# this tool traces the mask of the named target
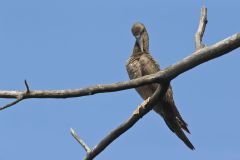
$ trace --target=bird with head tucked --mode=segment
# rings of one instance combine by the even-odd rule
[[[147,31],[145,27],[142,23],[135,23],[132,28],[132,33],[136,40],[131,57],[127,61],[126,66],[130,79],[138,78],[146,75],[153,74],[160,71],[160,67],[158,63],[152,57],[149,52],[149,39]],[[189,140],[185,134],[183,130],[190,133],[187,127],[187,123],[185,122],[177,109],[173,99],[173,93],[170,85],[166,93],[164,98],[158,102],[154,107],[153,110],[160,115],[161,115],[167,125],[171,131],[175,133],[192,151],[194,147]],[[148,99],[146,98],[151,97],[160,84],[152,84],[143,86],[136,88],[137,91],[143,99]]]

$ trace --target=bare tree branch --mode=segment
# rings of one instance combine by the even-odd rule
[[[152,96],[147,99],[134,111],[132,115],[127,121],[123,123],[118,127],[111,132],[102,140],[101,139],[100,143],[95,146],[91,151],[92,152],[87,153],[86,158],[85,156],[84,160],[91,160],[95,157],[100,153],[110,144],[121,135],[127,131],[129,129],[141,118],[149,112],[153,108],[155,103],[163,98],[169,86],[169,82],[163,82],[162,84],[161,82],[161,87],[158,87],[158,88]]]
[[[74,129],[70,128],[71,135],[76,139],[78,143],[82,146],[87,153],[91,152],[91,150],[88,146],[78,135]]]
[[[202,43],[202,39],[206,27],[207,21],[207,8],[203,7],[201,10],[201,15],[198,29],[195,35],[195,44],[196,50],[193,54],[174,64],[165,69],[154,74],[131,80],[127,81],[110,84],[101,84],[79,89],[59,90],[31,90],[30,92],[29,86],[26,80],[24,82],[26,87],[26,91],[0,91],[0,98],[15,98],[16,100],[0,108],[2,110],[12,106],[16,104],[24,99],[33,98],[69,98],[85,96],[92,95],[98,93],[108,92],[112,92],[134,88],[144,85],[154,83],[158,83],[162,86],[156,90],[154,94],[143,102],[133,113],[130,118],[115,129],[111,132],[103,139],[91,150],[86,143],[82,140],[72,128],[70,130],[72,135],[81,145],[87,153],[84,159],[87,160],[91,160],[94,158],[122,134],[132,127],[136,122],[150,111],[153,107],[155,103],[163,98],[171,80],[175,78],[179,75],[203,63],[228,53],[237,48],[240,47],[240,32],[215,44],[206,48]]]
[[[219,42],[218,42],[211,46],[200,49],[195,52],[189,56],[178,62],[170,66],[165,69],[154,74],[149,75],[139,78],[127,81],[110,84],[101,84],[88,87],[79,89],[59,90],[33,90],[24,96],[24,99],[33,98],[69,98],[85,96],[96,94],[96,93],[111,92],[129,89],[152,83],[157,83],[163,80],[171,80],[186,71],[203,63],[223,55],[239,47],[240,47],[240,33],[237,33]],[[17,98],[22,95],[26,93],[25,91],[8,91],[0,90],[0,98]]]
[[[206,7],[202,7],[201,10],[201,14],[200,18],[199,25],[197,32],[195,34],[195,46],[196,50],[198,50],[204,47],[203,43],[202,45],[202,41],[203,35],[206,27],[207,21],[208,23],[207,16],[207,9]]]

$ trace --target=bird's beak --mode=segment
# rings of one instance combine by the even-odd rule
[[[138,36],[135,36],[137,44],[139,45],[141,52],[143,52],[143,40],[141,35],[136,35]]]

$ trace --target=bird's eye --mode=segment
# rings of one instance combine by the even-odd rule
[[[140,32],[140,35],[142,35],[144,31],[144,30],[143,28]]]

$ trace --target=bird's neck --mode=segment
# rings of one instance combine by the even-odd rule
[[[143,40],[143,52],[145,53],[149,53],[149,40],[148,33],[146,32],[142,34],[143,38],[142,36]],[[138,44],[137,43],[136,41],[133,49],[133,56],[134,54],[138,54],[142,51],[141,50]]]

